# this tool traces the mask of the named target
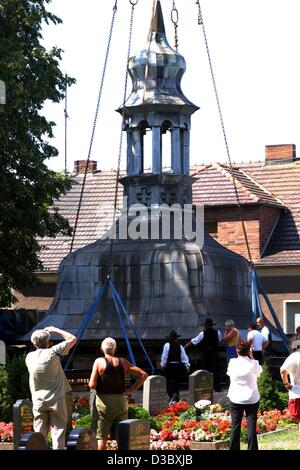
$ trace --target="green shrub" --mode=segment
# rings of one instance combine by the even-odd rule
[[[128,418],[131,419],[144,419],[148,420],[148,419],[150,416],[149,412],[142,407],[137,405],[130,405],[128,408]]]
[[[128,408],[128,418],[131,419],[144,419],[150,422],[150,425],[152,429],[159,430],[158,428],[158,424],[155,419],[155,418],[150,415],[149,412],[142,407],[137,405],[130,405]]]
[[[272,377],[268,368],[266,365],[263,365],[263,371],[258,380],[258,387],[260,395],[260,402],[259,409],[261,412],[270,410],[275,409],[283,410],[287,405],[288,394],[282,390],[282,386],[281,382],[273,381]]]
[[[29,376],[27,368],[25,363],[25,359],[26,355],[25,354],[16,356],[8,360],[7,366],[11,388],[11,397],[14,404],[18,399],[31,399],[31,395],[29,387]]]
[[[274,381],[275,386],[277,391],[279,392],[283,392],[287,393],[285,386],[284,386],[282,381]]]
[[[8,371],[6,365],[0,365],[0,421],[7,422],[12,421],[12,410],[13,402],[11,394],[11,388]]]
[[[90,414],[88,414],[78,419],[76,422],[75,428],[92,428],[92,418]]]
[[[180,422],[188,420],[196,420],[196,411],[194,406],[190,406],[187,410],[180,415],[179,414],[179,418]]]
[[[278,394],[279,396],[277,409],[281,410],[281,411],[288,407],[288,394],[285,390],[285,392],[279,392]]]
[[[53,445],[51,433],[50,431],[47,436],[47,437],[46,441],[49,448],[50,449],[52,449],[52,445]]]
[[[31,399],[31,395],[29,387],[29,376],[25,362],[25,355],[20,355],[8,358],[7,365],[0,365],[0,421],[8,422],[13,420],[13,404],[19,399]]]

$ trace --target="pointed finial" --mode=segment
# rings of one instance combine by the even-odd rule
[[[163,16],[161,7],[160,0],[154,0],[153,3],[153,8],[151,24],[150,29],[150,34],[153,32],[157,32],[165,34],[165,29]]]

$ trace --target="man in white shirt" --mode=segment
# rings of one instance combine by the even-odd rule
[[[170,403],[178,402],[180,398],[179,393],[179,383],[181,375],[189,370],[190,366],[189,360],[187,355],[183,347],[179,344],[178,339],[181,335],[178,335],[175,330],[171,330],[168,338],[169,342],[165,343],[163,349],[161,360],[161,366],[165,373],[166,378],[167,382],[167,392],[170,399]]]
[[[203,369],[213,373],[214,377],[214,390],[219,393],[220,389],[219,373],[218,362],[218,346],[222,339],[222,335],[220,331],[215,329],[214,326],[215,324],[211,318],[207,318],[204,323],[204,330],[200,332],[197,336],[191,339],[184,347],[185,349],[192,345],[196,345],[200,343],[203,360]]]
[[[287,390],[288,390],[289,396],[288,408],[291,415],[294,419],[298,421],[299,431],[300,433],[300,348],[287,357],[280,369],[280,371],[283,383]]]
[[[29,373],[29,383],[32,397],[34,421],[33,425],[35,432],[41,432],[47,440],[49,429],[51,432],[53,449],[65,449],[65,437],[67,421],[66,393],[72,390],[66,378],[60,362],[61,357],[67,355],[69,351],[75,344],[77,340],[75,336],[58,328],[52,326],[41,330],[37,330],[31,335],[31,340],[36,350],[27,354],[26,359],[26,363]],[[50,333],[55,333],[63,337],[63,341],[51,347],[50,338]]]
[[[247,327],[248,331],[247,340],[250,344],[254,359],[258,360],[259,364],[262,364],[262,353],[263,349],[267,346],[268,342],[265,338],[262,333],[256,330],[256,324],[254,323],[249,323]]]
[[[263,353],[263,362],[266,362],[267,358],[271,355],[272,345],[272,340],[271,333],[269,329],[265,324],[263,317],[258,317],[256,321],[258,328],[266,340],[267,342],[264,348]]]

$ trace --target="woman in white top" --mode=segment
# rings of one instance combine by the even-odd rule
[[[228,394],[230,400],[231,422],[230,450],[240,450],[240,434],[242,418],[245,410],[247,421],[247,430],[248,450],[258,450],[257,436],[256,431],[257,414],[259,406],[259,394],[257,386],[257,377],[261,374],[262,369],[258,361],[254,359],[250,350],[250,345],[248,341],[241,340],[237,346],[238,357],[230,360],[228,367],[227,374],[230,378],[230,384]]]

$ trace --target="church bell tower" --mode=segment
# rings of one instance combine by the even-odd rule
[[[190,138],[191,116],[198,108],[186,98],[181,89],[181,79],[187,67],[184,58],[170,46],[166,37],[164,22],[160,1],[154,0],[152,18],[147,43],[144,49],[129,60],[128,70],[132,81],[132,92],[122,107],[118,111],[124,116],[124,129],[127,134],[127,176],[120,180],[124,187],[125,194],[128,198],[128,206],[139,203],[148,206],[166,204],[171,205],[176,203],[182,205],[192,203],[192,188],[193,178],[189,176],[190,170]],[[147,143],[151,149],[151,166],[150,171],[145,166],[145,146],[146,134],[151,133],[151,139],[147,138]],[[170,153],[166,158],[170,164],[168,168],[163,168],[165,152]]]

